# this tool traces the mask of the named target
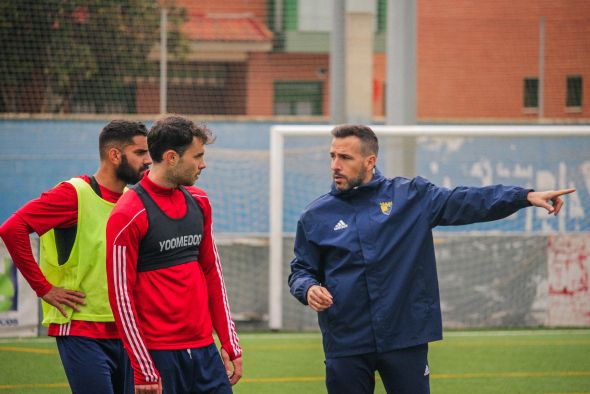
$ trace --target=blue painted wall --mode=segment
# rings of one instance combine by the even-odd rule
[[[516,138],[506,139],[474,139],[466,138],[446,140],[422,138],[418,141],[417,172],[437,184],[451,187],[459,185],[483,185],[493,183],[513,184],[540,189],[564,187],[575,187],[579,190],[564,209],[561,227],[569,231],[590,231],[590,138],[567,137],[547,139]],[[99,132],[108,121],[0,120],[0,222],[4,221],[20,206],[62,180],[85,173],[94,173],[98,163],[97,141]],[[249,233],[268,233],[269,153],[269,138],[270,122],[207,122],[217,137],[215,144],[209,147],[206,155],[208,166],[197,184],[210,194],[213,203],[216,232]],[[293,232],[300,212],[310,201],[329,190],[330,182],[328,149],[329,137],[304,139],[287,139],[286,145],[290,151],[285,164],[285,232]],[[553,232],[560,228],[559,220],[535,210],[523,210],[505,221],[460,227],[438,228],[439,231]],[[387,151],[383,150],[380,156],[380,167],[387,159]]]

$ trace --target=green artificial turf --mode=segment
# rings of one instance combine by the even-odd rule
[[[446,331],[444,340],[430,344],[429,359],[431,375],[431,392],[435,394],[486,393],[505,393],[590,394],[590,330],[585,329],[573,330],[511,330],[489,331]],[[235,394],[257,394],[324,393],[324,366],[320,335],[316,333],[246,333],[241,335],[241,341],[244,351],[244,378],[234,389]],[[0,339],[0,394],[11,393],[70,393],[53,339],[47,338],[30,339]],[[386,393],[378,377],[375,393]]]

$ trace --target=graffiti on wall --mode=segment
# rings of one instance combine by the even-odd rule
[[[548,270],[549,326],[590,326],[590,293],[589,289],[590,271],[590,235],[569,235],[567,236],[549,236],[548,241]]]
[[[493,184],[516,185],[537,190],[547,190],[567,188],[576,188],[577,192],[566,197],[567,204],[558,217],[550,216],[544,209],[528,209],[522,210],[501,221],[452,228],[452,231],[471,231],[475,230],[496,231],[556,233],[590,231],[590,162],[588,152],[590,152],[590,139],[577,137],[556,138],[420,138],[419,148],[421,153],[417,162],[418,172],[436,184],[447,187],[453,187],[461,185],[476,186],[484,186]]]

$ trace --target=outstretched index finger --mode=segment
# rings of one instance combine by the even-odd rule
[[[553,191],[550,198],[554,198],[563,195],[570,194],[576,191],[576,189],[574,188],[570,188],[568,189],[564,189]]]

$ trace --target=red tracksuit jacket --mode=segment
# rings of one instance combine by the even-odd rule
[[[213,237],[211,205],[205,192],[197,187],[186,187],[202,210],[204,222],[202,240],[199,246],[199,260],[149,271],[138,272],[137,263],[139,248],[149,226],[146,210],[137,193],[133,189],[123,195],[114,209],[107,225],[107,273],[110,301],[118,328],[132,363],[135,385],[157,382],[160,376],[147,350],[175,350],[208,346],[214,342],[212,331],[214,327],[223,347],[233,360],[241,355],[234,323],[231,317],[219,256]],[[145,176],[140,183],[166,216],[175,219],[183,217],[187,209],[184,195],[178,188],[168,189],[158,186]]]

